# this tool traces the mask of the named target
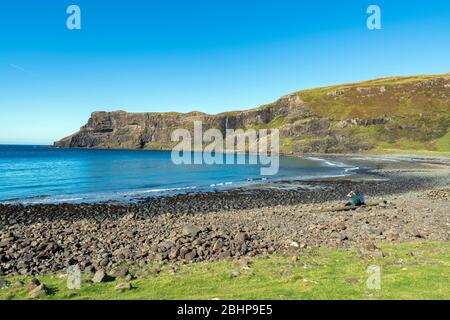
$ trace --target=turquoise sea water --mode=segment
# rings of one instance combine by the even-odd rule
[[[84,149],[60,149],[43,146],[0,146],[0,203],[21,203],[26,204],[49,203],[69,203],[115,201],[132,201],[140,197],[173,194],[183,192],[195,192],[220,190],[283,179],[307,179],[325,176],[335,176],[348,174],[352,168],[341,163],[334,163],[320,159],[310,158],[280,157],[279,173],[274,176],[260,176],[260,165],[174,165],[171,160],[171,153],[166,151],[94,150]]]

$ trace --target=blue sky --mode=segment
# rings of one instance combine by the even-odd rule
[[[0,7],[0,143],[50,143],[76,131],[86,122],[91,112],[96,110],[157,111],[189,111],[196,110],[212,113],[250,108],[274,101],[281,96],[301,89],[394,75],[450,73],[450,2],[446,0],[370,0],[311,1],[215,0],[118,0],[114,1],[94,0],[4,0]],[[371,4],[378,4],[382,11],[382,30],[369,31],[366,27],[366,9]],[[70,31],[66,27],[66,9],[71,3],[81,7],[82,29]]]

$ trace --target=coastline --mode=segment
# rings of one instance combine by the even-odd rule
[[[341,155],[330,158],[359,166],[352,176],[302,181],[299,187],[296,180],[280,181],[278,186],[267,185],[256,188],[241,188],[224,191],[144,198],[137,204],[119,205],[110,203],[102,204],[67,204],[26,206],[18,205],[0,205],[0,272],[9,275],[20,274],[24,275],[52,273],[62,271],[71,263],[78,263],[85,273],[103,269],[110,270],[124,264],[139,266],[154,262],[180,264],[287,253],[291,248],[314,247],[349,248],[356,246],[371,247],[376,251],[376,242],[406,242],[418,239],[440,241],[450,241],[448,206],[450,202],[450,165],[446,159],[437,162],[398,160],[348,158]],[[354,188],[362,191],[373,207],[363,207],[353,211],[334,212],[346,199],[345,195]]]
[[[235,176],[229,180],[216,180],[203,184],[199,181],[179,185],[169,184],[165,187],[165,183],[155,184],[153,188],[132,187],[119,189],[111,192],[107,186],[98,193],[64,192],[58,194],[46,193],[46,190],[36,191],[32,194],[16,198],[4,198],[0,204],[9,205],[23,204],[28,206],[50,204],[65,204],[69,203],[76,204],[105,204],[124,205],[142,203],[146,198],[165,197],[172,197],[180,195],[195,193],[212,193],[244,190],[253,189],[284,189],[307,188],[314,182],[341,179],[356,177],[362,179],[375,180],[378,175],[374,169],[396,162],[400,163],[400,167],[410,163],[442,164],[443,165],[450,164],[450,158],[444,157],[409,155],[391,155],[381,154],[377,155],[364,153],[358,154],[338,154],[307,153],[303,154],[280,154],[284,159],[293,158],[322,162],[327,169],[322,173],[309,176],[306,171],[299,174],[292,172],[278,176],[271,176],[258,178],[253,176]],[[130,149],[75,148],[68,149],[74,149],[100,151],[131,151],[168,152],[164,150]],[[326,172],[333,167],[337,169],[332,172]],[[316,183],[313,188],[321,187]],[[43,146],[47,148],[54,148],[51,146]]]

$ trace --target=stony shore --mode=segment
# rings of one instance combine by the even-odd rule
[[[377,242],[400,242],[420,239],[450,241],[450,167],[446,161],[425,160],[421,161],[394,161],[346,159],[362,169],[353,176],[304,182],[287,181],[254,189],[239,189],[222,192],[183,195],[143,199],[139,204],[123,205],[112,204],[42,205],[30,206],[0,205],[0,274],[36,275],[62,271],[70,265],[77,264],[86,272],[119,269],[123,266],[139,268],[146,264],[170,262],[176,264],[217,260],[229,258],[238,260],[243,257],[277,253],[297,254],[302,248],[320,246],[344,248],[357,247],[364,253],[381,254],[376,247]],[[354,189],[362,190],[373,205],[349,211],[332,211],[342,205],[348,191]]]

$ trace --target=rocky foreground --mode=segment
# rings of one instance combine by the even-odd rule
[[[450,206],[449,170],[442,168],[438,171],[420,171],[413,173],[386,171],[373,180],[352,179],[348,180],[312,181],[307,184],[308,188],[299,188],[292,190],[263,189],[259,190],[238,190],[215,193],[184,195],[145,199],[140,204],[128,205],[97,204],[20,206],[6,205],[0,206],[0,274],[12,275],[16,274],[31,275],[50,273],[64,270],[70,265],[78,264],[84,272],[110,271],[124,266],[138,268],[150,263],[168,263],[178,264],[262,255],[277,253],[295,253],[305,247],[325,246],[342,248],[357,247],[377,253],[377,242],[400,242],[420,239],[450,241]],[[348,211],[335,211],[345,201],[345,194],[352,189],[361,189],[367,196],[367,201],[373,205]]]

